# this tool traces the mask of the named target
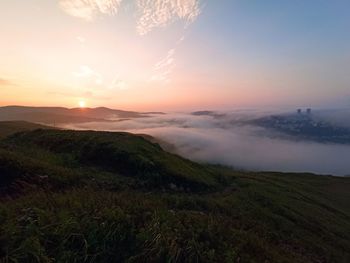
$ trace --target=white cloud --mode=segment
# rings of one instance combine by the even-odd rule
[[[127,83],[119,78],[119,76],[117,76],[112,82],[110,86],[110,89],[115,89],[124,90],[128,89],[128,87]]]
[[[92,21],[97,15],[102,14],[113,15],[117,13],[120,4],[122,0],[59,0],[59,4],[63,11],[72,16],[87,20],[88,21]]]
[[[133,0],[136,2],[137,14],[137,31],[140,35],[144,35],[156,28],[165,27],[179,20],[183,21],[185,26],[186,27],[197,19],[200,13],[200,7],[199,0]],[[117,14],[119,8],[122,0],[59,0],[59,5],[63,11],[72,16],[80,18],[88,21],[92,21],[99,15],[113,15]],[[129,4],[132,0],[128,0]]]
[[[136,11],[136,29],[139,35],[144,35],[156,28],[165,27],[177,21],[182,21],[186,29],[190,23],[194,22],[200,13],[200,0],[128,0],[128,3],[135,3]],[[94,20],[100,14],[113,15],[117,13],[122,0],[58,0],[61,7],[67,14],[90,21]],[[169,77],[175,66],[174,60],[175,48],[185,40],[184,34],[174,43],[174,47],[168,51],[167,55],[155,64],[151,73],[150,81],[157,81],[165,83],[170,81]],[[101,75],[95,72],[86,66],[82,66],[79,72],[74,73],[75,76],[80,77],[94,76],[96,78],[94,84],[101,85],[103,81]],[[113,84],[110,85],[106,88],[115,88],[123,90],[127,89],[127,84],[121,80],[114,80]],[[86,39],[80,35],[75,38],[84,46]]]
[[[186,26],[191,23],[194,22],[200,13],[199,0],[137,0],[137,5],[140,15],[139,19],[137,23],[137,31],[140,35],[144,35],[151,31],[155,28],[164,27],[178,20],[183,20]]]
[[[79,71],[75,72],[73,72],[73,75],[76,77],[85,79],[89,81],[91,81],[95,84],[100,85],[103,83],[103,79],[101,74],[95,71],[88,66],[84,65],[82,66],[80,66]]]
[[[178,45],[182,43],[185,39],[185,36],[183,36],[175,43]]]
[[[78,36],[76,37],[77,41],[78,41],[82,44],[83,44],[87,41],[86,40],[85,38],[81,36]]]
[[[173,69],[175,66],[174,59],[175,49],[170,49],[165,57],[155,64],[154,69],[154,73],[150,80],[153,81],[160,81],[169,82],[169,78],[168,77],[171,73]]]

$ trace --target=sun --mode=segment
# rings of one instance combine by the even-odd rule
[[[86,106],[86,102],[84,100],[80,100],[79,103],[78,103],[80,108],[85,108]]]

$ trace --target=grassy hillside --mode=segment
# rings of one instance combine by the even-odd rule
[[[139,136],[126,133],[50,130],[45,129],[29,130],[14,134],[19,128],[8,131],[0,143],[0,261],[9,262],[304,262],[350,262],[350,178],[344,178],[303,174],[261,173],[238,172],[222,167],[201,165],[164,151],[159,145]]]
[[[15,133],[24,131],[28,131],[38,129],[50,129],[51,127],[33,123],[22,121],[0,121],[0,138],[3,138]]]

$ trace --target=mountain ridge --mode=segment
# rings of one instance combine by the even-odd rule
[[[39,107],[23,106],[12,105],[8,106],[4,106],[0,107],[0,120],[5,121],[13,121],[22,120],[26,121],[53,125],[63,123],[73,123],[96,122],[109,122],[117,119],[134,118],[141,118],[150,116],[150,114],[163,114],[161,113],[145,113],[132,111],[128,111],[106,108],[108,107],[84,108],[76,108],[54,107]]]

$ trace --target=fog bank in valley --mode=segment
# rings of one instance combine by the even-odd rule
[[[259,127],[247,124],[246,121],[262,115],[256,112],[232,112],[214,116],[206,115],[198,115],[173,113],[164,115],[156,115],[146,118],[137,118],[116,122],[89,123],[63,126],[64,128],[120,131],[148,134],[173,145],[176,153],[196,161],[232,166],[241,169],[263,171],[308,172],[321,174],[344,175],[350,175],[350,145],[330,144],[292,140],[278,136],[272,132]],[[330,113],[326,118],[331,117]]]

